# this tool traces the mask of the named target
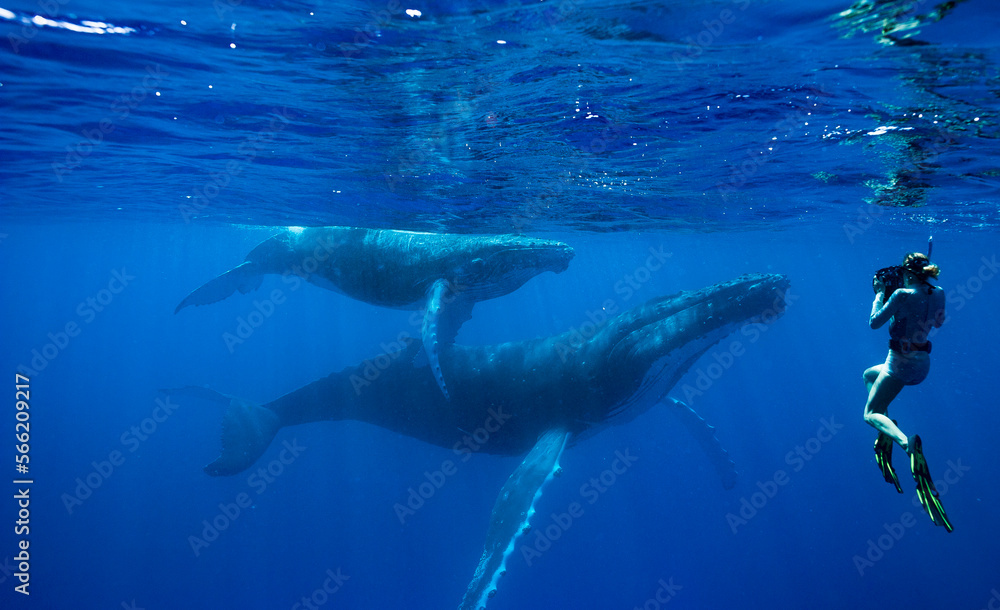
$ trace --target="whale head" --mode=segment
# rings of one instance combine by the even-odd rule
[[[704,364],[709,378],[715,380],[727,363],[730,367],[782,315],[791,300],[788,279],[783,275],[750,274],[702,289],[652,300],[608,322],[592,340],[582,348],[581,360],[601,361],[603,366],[595,367],[606,383],[599,384],[607,394],[601,402],[607,408],[601,413],[592,414],[592,421],[602,421],[610,418],[630,420],[660,400],[702,356],[723,339],[735,335],[717,349],[719,357]]]
[[[464,293],[478,301],[499,297],[514,291],[535,276],[547,271],[559,273],[567,269],[575,251],[567,244],[557,241],[516,236],[492,236],[479,238],[462,253],[464,259],[457,269],[454,280],[458,291]]]

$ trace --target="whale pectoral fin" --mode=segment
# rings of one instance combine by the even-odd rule
[[[281,426],[277,414],[265,407],[236,398],[219,395],[223,400],[228,400],[228,408],[223,420],[221,437],[222,451],[217,459],[204,467],[204,471],[211,476],[224,476],[237,474],[252,465],[266,450]]]
[[[223,300],[238,290],[242,295],[255,290],[260,286],[263,278],[257,266],[247,261],[211,280],[192,292],[182,300],[175,310],[175,314],[185,307],[192,305],[196,306],[210,304]]]
[[[542,488],[550,479],[562,473],[558,463],[570,433],[561,428],[550,430],[543,434],[523,461],[507,480],[494,504],[483,554],[458,610],[479,610],[485,608],[487,601],[495,595],[499,578],[505,574],[507,557],[514,551],[516,539],[529,528],[529,521],[535,512],[534,503],[540,497]]]
[[[449,296],[450,284],[446,279],[440,279],[434,282],[429,291],[422,328],[422,340],[434,377],[446,399],[450,399],[439,358],[440,346],[453,343],[461,324],[470,319],[473,303],[454,295]]]
[[[672,404],[676,408],[671,410],[680,420],[699,444],[706,455],[713,464],[725,489],[730,489],[734,487],[738,478],[736,466],[723,446],[715,435],[715,429],[691,408],[683,402],[673,398],[668,398],[664,403],[668,405]]]

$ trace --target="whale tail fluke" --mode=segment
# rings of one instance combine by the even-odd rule
[[[263,275],[257,265],[250,261],[247,261],[211,280],[192,292],[182,300],[175,310],[175,314],[185,307],[192,305],[196,306],[210,304],[223,300],[238,290],[242,295],[255,290],[262,284]]]
[[[222,451],[217,459],[204,467],[204,471],[211,476],[225,476],[238,474],[253,464],[265,452],[281,426],[277,414],[263,406],[233,397],[228,397],[230,402],[223,420],[221,437]]]
[[[204,467],[205,472],[215,477],[237,474],[247,469],[262,456],[281,427],[281,420],[275,412],[266,407],[207,388],[198,386],[186,386],[179,388],[160,389],[160,392],[172,397],[191,398],[206,400],[226,408],[226,413],[222,420],[222,452],[215,461]]]
[[[237,474],[252,465],[266,450],[281,426],[279,416],[268,408],[203,387],[188,386],[183,388],[164,389],[160,392],[173,396],[188,397],[207,400],[226,407],[221,433],[222,452],[216,460],[204,467],[206,473],[213,476],[224,476]]]

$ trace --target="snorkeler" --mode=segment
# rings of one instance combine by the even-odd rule
[[[941,504],[922,452],[920,436],[907,437],[887,414],[889,404],[906,385],[917,385],[925,379],[929,371],[931,343],[928,339],[930,328],[940,328],[945,320],[945,294],[941,288],[931,285],[929,281],[939,275],[940,270],[923,253],[908,253],[902,265],[879,270],[872,281],[876,294],[870,318],[871,329],[878,329],[890,320],[889,354],[885,362],[864,371],[864,379],[869,392],[864,415],[865,421],[879,431],[875,446],[876,460],[886,481],[895,485],[898,492],[903,493],[891,463],[893,442],[898,443],[910,456],[911,468],[921,503],[934,523],[945,527],[949,533],[953,529]]]

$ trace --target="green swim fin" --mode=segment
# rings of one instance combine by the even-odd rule
[[[894,442],[890,436],[880,432],[875,442],[874,449],[877,463],[886,482],[890,483],[894,485],[898,493],[904,493],[901,487],[897,476],[892,464],[892,453]]]
[[[912,473],[917,486],[917,491],[920,501],[935,525],[943,526],[948,532],[952,532],[953,528],[939,499],[939,495],[935,487],[926,461],[922,452],[922,441],[918,435],[913,435],[910,440],[911,446],[910,460]]]

